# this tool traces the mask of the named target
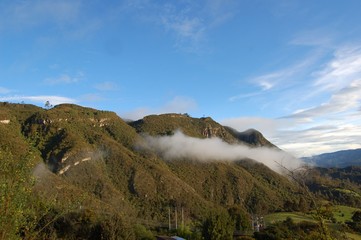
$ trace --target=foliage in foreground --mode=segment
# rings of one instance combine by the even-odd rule
[[[31,193],[32,191],[33,180],[30,176],[30,170],[32,167],[29,157],[24,157],[19,160],[15,160],[11,153],[7,151],[0,151],[0,197],[0,239],[16,239],[27,235],[34,230],[35,226],[34,221],[37,218],[36,213],[36,199],[33,198]]]
[[[282,222],[278,222],[269,226],[261,231],[254,234],[255,240],[269,240],[284,239],[307,240],[326,240],[337,239],[341,240],[343,239],[348,239],[339,232],[332,232],[332,237],[326,236],[323,234],[319,224],[311,222],[304,221],[299,223],[295,223],[291,218],[288,218]]]

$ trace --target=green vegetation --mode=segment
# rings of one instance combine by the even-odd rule
[[[346,221],[350,221],[354,212],[359,211],[360,209],[347,206],[337,205],[333,207],[333,215],[335,218],[337,222],[345,223]]]
[[[206,219],[203,223],[202,226],[202,234],[205,239],[214,240],[224,240],[233,239],[234,227],[234,222],[232,218],[226,213],[221,212],[217,213],[212,212]]]
[[[331,168],[327,169],[323,168],[316,168],[309,170],[307,176],[305,176],[306,184],[310,190],[318,196],[331,202],[336,205],[346,205],[354,207],[359,208],[361,207],[361,192],[360,188],[361,184],[360,178],[361,174],[361,167],[348,167],[339,169],[337,168]]]
[[[33,180],[30,175],[32,166],[30,159],[24,158],[18,161],[15,160],[11,153],[7,151],[0,151],[0,197],[0,239],[17,239],[23,235],[27,236],[29,232],[33,232],[35,227],[36,211],[35,207],[32,203],[36,200],[32,198],[32,193]]]
[[[137,147],[142,134],[161,135],[173,134],[178,128],[190,136],[202,138],[217,136],[230,143],[252,146],[269,146],[270,143],[254,130],[250,132],[238,133],[217,123],[210,118],[193,118],[185,114],[168,114],[157,116],[149,116],[141,120],[127,124],[114,113],[68,104],[59,105],[45,110],[32,105],[0,103],[0,179],[1,187],[0,238],[11,239],[90,239],[153,239],[156,234],[172,234],[182,236],[188,239],[231,239],[234,232],[246,239],[252,236],[251,215],[266,216],[267,225],[277,224],[279,221],[272,222],[267,214],[279,212],[272,217],[284,222],[290,215],[295,221],[287,227],[304,230],[304,225],[298,226],[309,217],[300,213],[286,214],[281,212],[306,212],[311,211],[313,207],[310,200],[300,193],[299,186],[289,179],[274,172],[264,165],[250,160],[240,160],[236,162],[201,162],[190,159],[180,159],[176,161],[166,161],[152,151],[139,151]],[[307,179],[316,179],[314,188],[310,183],[310,189],[316,193],[315,198],[328,199],[324,192],[319,192],[320,187],[337,192],[336,200],[340,201],[348,196],[352,206],[356,205],[360,193],[354,180],[339,180],[331,181],[314,171]],[[341,212],[348,217],[341,218],[333,209],[333,215],[336,222],[345,222],[352,221],[352,211],[342,207]],[[175,221],[180,225],[180,208],[185,225],[169,232],[168,227],[169,219],[174,229]],[[178,209],[177,216],[174,209]]]
[[[286,220],[280,221],[275,223],[260,231],[255,233],[255,239],[259,240],[268,239],[282,239],[317,240],[329,240],[333,239],[337,240],[346,239],[348,238],[342,233],[337,231],[332,231],[329,236],[323,234],[321,227],[315,222],[303,221],[297,223],[292,220],[289,216]]]
[[[299,212],[277,212],[279,213],[274,213],[266,215],[265,218],[266,226],[282,221],[284,221],[288,218],[291,218],[293,222],[298,223],[305,221],[315,222],[311,215],[307,215],[303,213]]]

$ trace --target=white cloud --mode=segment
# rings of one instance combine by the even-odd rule
[[[285,149],[298,156],[308,156],[322,153],[355,148],[361,148],[361,121],[359,111],[361,100],[361,80],[354,80],[346,87],[333,94],[328,101],[314,107],[307,109],[298,111],[291,115],[285,117],[294,121],[294,125],[288,129],[280,129],[274,136],[274,143],[278,144],[281,148]]]
[[[3,101],[8,102],[6,101],[13,102],[20,102],[24,101],[25,103],[30,102],[30,103],[45,104],[46,101],[49,101],[51,105],[56,105],[64,103],[74,103],[78,102],[74,99],[60,96],[44,95],[41,95],[37,96],[10,96],[0,97],[0,101]]]
[[[356,79],[361,79],[361,47],[357,46],[345,46],[335,51],[333,59],[326,64],[325,68],[320,71],[315,73],[316,80],[314,86],[318,87],[320,90],[335,91],[339,90],[342,88],[347,87],[350,83]]]
[[[78,73],[73,76],[72,76],[68,74],[62,74],[56,77],[53,77],[47,78],[43,81],[47,84],[53,85],[60,84],[67,84],[76,83],[84,79],[85,75],[83,72],[79,71]]]
[[[251,148],[241,145],[231,145],[218,138],[205,139],[201,139],[189,137],[180,132],[176,132],[174,135],[170,136],[155,137],[149,136],[144,136],[145,143],[140,143],[138,146],[153,149],[168,160],[174,160],[187,158],[202,161],[235,161],[248,158],[262,163],[274,170],[274,171],[281,172],[281,165],[291,170],[300,167],[303,162],[282,151],[275,149],[261,147],[263,148]]]
[[[320,125],[318,128],[316,127],[300,130],[278,131],[278,138],[276,141],[280,147],[297,156],[310,156],[322,153],[348,149],[361,148],[361,128],[360,124],[341,123],[337,122],[328,121],[324,124],[334,123],[336,125]]]
[[[331,116],[332,115],[341,113],[352,110],[355,111],[360,107],[361,97],[361,79],[359,80],[355,80],[350,83],[350,85],[340,90],[331,96],[328,102],[323,103],[317,106],[307,109],[302,110],[298,110],[293,114],[286,117],[289,118],[309,118],[313,119],[317,117]]]
[[[345,149],[361,148],[361,121],[360,117],[361,101],[361,46],[344,46],[336,48],[329,43],[324,49],[302,63],[257,77],[252,79],[253,83],[260,87],[261,91],[248,94],[242,94],[229,99],[233,100],[248,96],[256,97],[260,95],[267,95],[269,100],[270,95],[276,98],[280,107],[286,107],[284,111],[293,111],[293,113],[278,119],[248,118],[239,118],[222,120],[223,125],[229,125],[240,131],[250,127],[260,130],[272,142],[281,148],[298,156],[306,156]],[[293,43],[316,47],[323,42],[328,42],[327,38],[323,39],[310,38],[299,39]],[[296,85],[298,89],[284,87],[295,81],[300,76],[300,84]],[[313,63],[322,66],[316,70]],[[295,111],[293,105],[298,107]]]
[[[140,108],[136,109],[133,111],[124,113],[120,113],[120,116],[126,119],[135,120],[143,118],[145,116],[153,114],[172,113],[188,113],[188,112],[196,109],[197,108],[197,104],[196,103],[192,98],[180,96],[177,96],[163,106],[154,109],[146,108]]]

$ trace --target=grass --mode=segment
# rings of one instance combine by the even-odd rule
[[[345,206],[339,205],[337,205],[333,207],[333,213],[335,218],[337,222],[341,222],[343,223],[348,220],[351,221],[351,218],[354,212],[361,209]]]
[[[274,213],[267,215],[264,217],[266,225],[267,226],[276,222],[283,221],[287,219],[289,217],[296,223],[298,223],[304,221],[315,222],[317,221],[313,219],[311,215],[306,214],[299,212],[280,212],[278,213]],[[351,218],[354,212],[361,209],[346,206],[338,205],[337,205],[332,208],[333,212],[333,214],[337,222],[338,223],[328,223],[327,225],[332,229],[338,231],[336,230],[340,228],[340,223],[344,223],[347,221],[351,221]],[[349,239],[356,240],[361,240],[361,235],[353,233],[346,232],[347,237],[349,237]]]
[[[295,222],[308,221],[315,222],[311,215],[306,214],[299,212],[279,212],[277,213],[273,213],[265,216],[265,220],[266,224],[271,224],[279,221],[283,221],[287,219],[288,217],[292,218]],[[339,222],[343,223],[347,221],[351,221],[351,218],[354,212],[361,209],[346,206],[338,205],[337,205],[332,208],[333,212],[333,214],[337,222]]]
[[[354,240],[361,240],[361,235],[356,234],[352,233],[348,233],[348,231],[346,234],[349,239]]]
[[[316,222],[315,221],[311,216],[298,212],[280,212],[278,213],[273,213],[265,216],[265,221],[267,226],[268,225],[279,221],[283,221],[285,220],[289,217],[293,219],[294,222],[298,223],[304,221]]]

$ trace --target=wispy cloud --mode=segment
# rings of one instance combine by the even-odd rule
[[[176,45],[181,47],[186,42],[188,42],[194,46],[196,46],[199,42],[203,40],[205,29],[204,25],[200,19],[196,17],[190,18],[186,16],[180,16],[164,15],[161,20],[162,23],[165,28],[174,32],[177,37],[177,41]]]
[[[43,81],[47,84],[53,85],[60,84],[67,84],[76,83],[84,79],[85,78],[85,74],[83,72],[79,71],[78,73],[72,76],[68,74],[62,74],[56,77],[53,77],[47,78]]]
[[[228,98],[228,100],[232,102],[240,99],[249,98],[257,96],[262,94],[262,92],[258,91],[259,92],[254,92],[242,94],[236,95]]]
[[[361,78],[361,46],[346,46],[336,50],[334,53],[333,59],[325,65],[324,69],[314,73],[316,80],[314,86],[319,88],[321,90],[333,91],[338,90],[347,86],[353,81],[358,78]]]
[[[196,109],[197,105],[195,101],[191,98],[182,96],[177,96],[172,99],[172,100],[168,102],[164,105],[160,107],[152,109],[150,108],[145,108],[147,107],[142,108],[134,109],[136,110],[130,112],[120,113],[120,116],[126,119],[128,119],[135,120],[140,119],[147,115],[153,114],[172,113],[187,113]]]
[[[46,95],[30,96],[26,96],[17,95],[13,96],[8,96],[0,97],[0,101],[3,101],[8,102],[6,101],[13,102],[23,102],[28,103],[26,102],[41,104],[45,104],[46,101],[48,101],[53,105],[57,105],[63,103],[74,103],[78,102],[74,99],[66,97],[60,96]]]
[[[4,87],[1,87],[0,85],[0,94],[7,94],[11,92],[11,90]]]
[[[333,35],[329,30],[323,29],[310,29],[310,30],[299,32],[293,37],[289,43],[292,45],[305,46],[311,47],[326,48],[333,48],[334,42],[333,42],[334,37],[331,35]]]
[[[77,17],[80,12],[81,2],[80,0],[36,0],[31,2],[27,1],[15,1],[11,4],[2,6],[2,10],[0,10],[3,19],[1,26],[3,28],[10,28],[21,29],[29,27],[33,27],[39,24],[47,23],[51,22],[61,26],[64,24],[75,21]]]
[[[97,16],[89,18],[88,11],[85,11],[86,4],[81,0],[34,0],[32,1],[3,1],[7,3],[0,3],[0,32],[22,32],[30,29],[32,30],[46,26],[50,33],[55,29],[57,33],[62,32],[55,36],[48,35],[45,33],[37,37],[37,41],[55,42],[59,40],[59,36],[66,39],[79,39],[90,36],[101,28],[104,22],[108,20],[106,15],[99,19]]]
[[[280,147],[297,156],[310,156],[326,152],[332,152],[340,150],[357,148],[361,148],[361,130],[360,123],[352,124],[347,122],[343,123],[339,121],[332,121],[330,120],[323,124],[327,124],[309,128],[297,130],[297,129],[284,130],[277,132],[277,139],[275,139],[274,143],[278,143]],[[333,125],[328,125],[329,124],[335,124]]]
[[[288,95],[287,91],[293,87],[302,83],[303,86],[306,86],[310,84],[311,80],[310,74],[311,74],[310,68],[312,68],[315,63],[318,62],[322,55],[318,51],[314,51],[308,55],[305,59],[302,59],[292,65],[273,71],[257,76],[252,77],[247,80],[248,83],[258,88],[250,93],[243,93],[229,97],[228,100],[233,102],[234,101],[241,99],[265,95],[272,93],[283,93],[282,95],[284,96]],[[302,87],[297,90],[304,90]],[[282,94],[277,94],[279,96]]]
[[[230,20],[235,14],[237,1],[229,0],[227,1],[211,0],[206,2],[190,1],[181,2],[177,1],[169,1],[165,3],[161,3],[156,1],[132,1],[125,5],[130,9],[136,9],[138,17],[146,21],[157,24],[162,27],[175,38],[175,46],[176,48],[190,52],[195,52],[199,50],[206,41],[208,32]]]
[[[294,113],[290,115],[284,118],[309,118],[313,119],[317,117],[321,117],[325,116],[325,115],[329,117],[335,114],[343,113],[349,111],[356,111],[360,107],[361,95],[361,79],[355,80],[348,86],[340,90],[331,96],[331,97],[328,101],[323,103],[319,105],[308,109],[302,110],[298,110]]]
[[[277,93],[274,97],[278,96],[284,100],[281,106],[285,106],[285,100],[290,107],[297,105],[297,109],[291,108],[285,110],[294,112],[283,117],[274,119],[262,118],[242,118],[226,119],[221,122],[242,131],[249,127],[257,128],[266,135],[276,145],[298,156],[306,156],[345,149],[361,148],[361,121],[360,117],[361,101],[361,47],[357,45],[346,45],[337,47],[329,45],[325,51],[321,52],[319,58],[313,58],[319,67],[315,69],[311,61],[306,60],[303,64],[297,64],[288,68],[253,78],[254,83],[260,88],[259,95]],[[284,88],[284,86],[293,82],[300,74],[302,82],[297,89],[291,88]],[[303,44],[316,46],[323,41],[315,39],[304,39]],[[297,104],[290,105],[291,101],[297,101]],[[256,97],[258,92],[249,93]]]
[[[113,91],[118,89],[118,85],[115,83],[113,82],[107,81],[105,82],[99,83],[94,86],[95,88],[96,89],[102,91]]]
[[[78,99],[83,102],[83,101],[88,102],[96,102],[104,100],[104,99],[101,95],[93,93],[91,93],[83,95]]]

